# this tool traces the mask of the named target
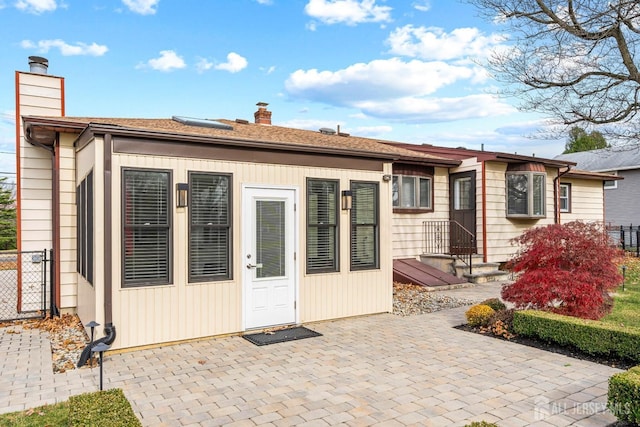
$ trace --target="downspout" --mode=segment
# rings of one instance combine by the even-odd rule
[[[482,161],[481,166],[482,164],[482,174],[481,178],[482,190],[482,233],[483,239],[482,243],[483,247],[483,262],[486,263],[488,262],[488,257],[487,250],[488,252],[487,235],[487,217],[486,194],[486,176],[485,161]]]
[[[59,156],[56,155],[56,146],[59,147],[59,134],[56,132],[53,137],[50,146],[35,140],[32,136],[32,128],[25,128],[24,137],[27,142],[34,146],[45,150],[49,152],[51,156],[51,174],[52,186],[51,190],[52,208],[52,215],[51,219],[52,227],[52,235],[53,257],[51,264],[53,283],[54,294],[52,298],[53,303],[50,316],[59,315],[60,297],[60,271],[59,267],[60,259],[60,213],[59,202],[60,198],[59,177]]]
[[[560,224],[560,217],[559,194],[559,181],[561,177],[570,172],[571,166],[567,164],[567,169],[561,173],[559,168],[557,175],[553,180],[554,194],[554,224]]]

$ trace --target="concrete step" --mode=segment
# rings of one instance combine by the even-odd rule
[[[458,260],[456,256],[444,254],[421,254],[420,257],[420,261],[426,264],[448,273],[457,275],[458,277],[462,277],[456,270],[456,263],[461,264],[465,264]],[[475,254],[473,257],[472,261],[474,265],[482,262],[483,256]]]
[[[505,281],[511,279],[511,273],[499,269],[500,263],[486,263],[482,262],[484,256],[477,254],[472,257],[472,273],[469,273],[469,267],[455,256],[443,254],[422,254],[420,257],[421,262],[443,271],[465,279],[472,283],[477,284],[499,281]]]
[[[473,269],[473,273],[464,273],[462,276],[470,282],[475,284],[479,284],[500,281],[505,281],[510,280],[511,275],[510,272],[499,270],[486,271],[476,272],[476,269],[474,265]]]
[[[498,281],[508,280],[510,277],[510,272],[499,269],[500,265],[499,263],[495,263],[473,262],[471,271],[473,272],[469,273],[469,267],[465,264],[459,261],[455,263],[456,274],[458,277],[462,277],[473,283],[477,284]]]

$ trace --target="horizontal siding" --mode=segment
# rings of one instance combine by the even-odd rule
[[[113,160],[113,242],[113,319],[119,333],[114,348],[121,348],[217,335],[242,331],[243,302],[241,241],[242,184],[254,184],[292,186],[298,189],[299,207],[298,266],[299,287],[297,296],[299,321],[306,322],[388,311],[392,311],[392,270],[390,245],[381,244],[381,269],[362,272],[349,272],[349,217],[347,211],[340,211],[340,273],[305,275],[305,196],[306,178],[339,179],[341,190],[349,188],[350,180],[379,181],[381,206],[390,206],[390,183],[382,182],[382,174],[391,172],[390,164],[385,165],[385,172],[374,172],[275,165],[145,156],[114,155]],[[189,171],[213,171],[233,175],[233,270],[233,280],[220,282],[187,284],[188,242],[187,211],[173,208],[174,285],[139,288],[121,288],[120,209],[121,167],[133,167],[167,169],[173,172],[173,186],[177,182],[187,182]],[[380,216],[381,243],[391,241],[391,210],[382,210]]]
[[[415,258],[424,252],[423,231],[423,222],[430,220],[449,220],[449,195],[448,170],[444,168],[435,168],[433,181],[434,203],[434,212],[414,214],[398,213],[393,213],[392,218],[392,241],[393,255],[394,259],[403,258]]]
[[[60,202],[60,266],[61,276],[60,281],[63,286],[60,291],[61,295],[61,309],[74,309],[77,305],[77,295],[76,250],[76,199],[75,160],[75,149],[73,145],[74,137],[65,136],[61,138],[58,154],[60,158],[59,182]]]
[[[532,227],[552,224],[554,220],[554,201],[553,178],[556,174],[556,170],[547,168],[546,189],[546,218],[538,219],[520,219],[506,218],[506,184],[505,177],[507,164],[495,162],[486,162],[485,166],[487,202],[487,261],[492,262],[502,262],[507,260],[515,254],[517,247],[512,244],[512,239],[520,236],[523,232]]]
[[[21,236],[20,249],[25,250],[39,250],[52,247],[51,196],[52,181],[51,174],[51,154],[43,149],[34,147],[27,143],[23,137],[22,120],[19,120],[20,158],[17,166],[20,170],[19,194],[21,223],[20,224]],[[18,95],[17,101],[21,115],[35,115],[62,116],[62,79],[53,76],[25,73],[17,73]],[[31,219],[38,218],[37,222]]]
[[[617,181],[617,188],[605,189],[605,220],[607,224],[628,226],[632,224],[635,226],[640,224],[640,169],[632,170],[619,171],[617,175],[625,179]]]
[[[603,185],[602,181],[590,180],[566,179],[562,179],[561,182],[571,184],[570,200],[571,212],[564,212],[560,214],[561,223],[565,223],[578,220],[582,221],[591,222],[595,221],[599,222],[603,222],[604,206]]]

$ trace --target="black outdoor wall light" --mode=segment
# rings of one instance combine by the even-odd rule
[[[187,207],[188,203],[188,195],[189,185],[186,183],[176,183],[176,207],[180,208]]]

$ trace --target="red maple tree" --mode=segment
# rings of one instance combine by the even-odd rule
[[[622,277],[615,262],[616,258],[622,256],[622,251],[615,247],[601,225],[577,221],[564,224],[557,224],[530,229],[512,241],[520,245],[520,249],[507,265],[509,269],[518,274],[516,282],[503,287],[501,295],[504,300],[514,303],[517,308],[528,308],[552,311],[557,313],[581,318],[598,319],[611,311],[613,302],[609,293],[622,283]]]

